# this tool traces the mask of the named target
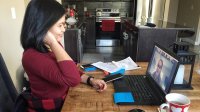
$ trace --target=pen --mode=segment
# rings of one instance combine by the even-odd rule
[[[81,65],[80,67],[83,69],[85,68]]]

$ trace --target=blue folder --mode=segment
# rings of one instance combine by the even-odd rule
[[[115,92],[113,95],[114,99],[114,103],[117,104],[123,104],[130,103],[128,104],[133,103],[134,103],[134,99],[132,93],[130,92]]]
[[[90,64],[87,64],[79,66],[86,72],[93,71],[97,70],[98,69],[94,66]]]

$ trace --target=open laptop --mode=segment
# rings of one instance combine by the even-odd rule
[[[115,92],[131,92],[134,99],[134,102],[122,102],[118,104],[125,104],[146,105],[159,105],[165,102],[165,95],[170,92],[171,86],[173,84],[177,71],[179,64],[179,62],[175,55],[170,51],[162,47],[156,43],[155,43],[150,61],[145,75],[126,75],[122,78],[113,82],[114,86]]]

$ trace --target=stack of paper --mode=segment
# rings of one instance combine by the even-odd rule
[[[132,70],[140,68],[142,67],[140,67],[129,57],[120,61],[115,62],[115,61],[105,63],[100,61],[92,64],[94,66],[98,68],[106,71],[110,73],[113,73],[123,68],[126,70]]]

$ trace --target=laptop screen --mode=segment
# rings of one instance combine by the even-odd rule
[[[164,92],[167,93],[169,92],[171,84],[174,83],[173,81],[177,71],[178,61],[178,60],[168,53],[169,52],[165,50],[156,45],[155,44],[153,51],[150,63],[149,63],[147,71],[147,74],[151,76]]]

